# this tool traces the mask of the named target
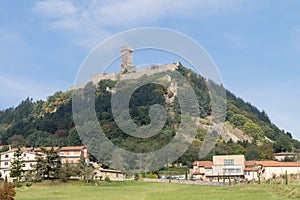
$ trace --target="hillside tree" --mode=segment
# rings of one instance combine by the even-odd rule
[[[11,164],[11,171],[10,176],[14,178],[17,178],[17,184],[19,184],[19,182],[22,177],[24,170],[22,168],[24,161],[23,162],[22,151],[19,149],[14,152],[14,156]]]

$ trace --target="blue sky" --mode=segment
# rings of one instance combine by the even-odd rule
[[[243,1],[239,0],[214,0],[206,1],[202,0],[194,1],[149,0],[77,1],[10,1],[1,1],[0,12],[0,51],[1,55],[0,64],[0,109],[15,106],[22,100],[29,96],[35,99],[44,99],[54,92],[59,90],[66,91],[74,83],[77,71],[88,53],[100,42],[112,35],[129,29],[147,26],[169,28],[179,31],[193,38],[205,48],[218,67],[222,77],[224,85],[238,96],[267,112],[273,122],[283,129],[292,133],[295,138],[300,139],[300,109],[298,105],[300,101],[299,79],[300,71],[300,2],[296,0],[282,1],[260,0]]]

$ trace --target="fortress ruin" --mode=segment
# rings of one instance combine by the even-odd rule
[[[90,80],[91,81],[92,81],[94,85],[96,85],[102,80],[114,80],[112,81],[122,80],[137,79],[144,75],[148,75],[149,76],[158,73],[166,71],[174,71],[178,68],[179,64],[179,63],[168,64],[158,65],[153,66],[146,69],[139,69],[135,66],[132,64],[133,48],[134,47],[128,46],[123,46],[121,49],[121,61],[120,72],[118,73],[115,72],[111,73],[107,73],[95,75],[91,75]],[[83,88],[86,86],[84,85],[77,85],[71,87],[71,90]]]

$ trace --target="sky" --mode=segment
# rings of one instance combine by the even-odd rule
[[[214,61],[222,77],[224,86],[238,96],[267,112],[272,122],[281,128],[292,133],[295,138],[300,139],[300,109],[298,105],[300,101],[300,46],[300,1],[294,0],[283,1],[261,0],[175,0],[139,0],[65,1],[54,0],[38,1],[31,1],[3,0],[0,7],[0,109],[16,106],[27,97],[31,97],[35,100],[43,99],[57,91],[66,91],[74,84],[77,72],[80,66],[91,50],[98,44],[107,38],[120,32],[135,28],[148,27],[158,27],[171,29],[184,33],[203,46]]]

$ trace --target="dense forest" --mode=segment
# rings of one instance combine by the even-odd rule
[[[23,101],[15,108],[10,108],[0,111],[0,139],[1,145],[11,145],[15,147],[26,146],[61,146],[82,145],[81,140],[76,131],[72,114],[72,91],[65,92],[57,92],[45,100],[32,101],[29,97]],[[111,97],[112,93],[106,88],[114,88],[117,82],[110,80],[102,80],[95,86],[91,83],[87,84],[84,89],[80,89],[83,93],[91,89],[96,89],[95,108],[99,122],[107,137],[115,144],[127,150],[134,152],[149,152],[160,148],[166,144],[173,138],[176,133],[176,128],[180,122],[180,107],[176,98],[172,103],[165,103],[164,95],[173,95],[163,86],[156,84],[148,84],[141,87],[135,91],[130,100],[129,109],[132,120],[139,126],[150,124],[149,109],[150,105],[157,104],[163,105],[169,113],[165,124],[162,130],[158,134],[147,139],[138,139],[124,133],[117,125],[114,120],[111,109]],[[249,136],[250,140],[243,140],[235,141],[231,139],[225,140],[221,136],[212,151],[203,159],[211,159],[212,155],[231,154],[244,154],[247,159],[256,159],[260,160],[269,159],[273,159],[273,152],[290,151],[299,151],[300,147],[300,142],[292,138],[292,134],[279,129],[275,124],[273,124],[265,112],[259,110],[252,105],[237,97],[229,91],[225,90],[227,99],[226,126],[240,130],[244,135]],[[207,80],[192,71],[180,65],[177,71],[185,77],[193,88],[198,99],[199,104],[200,116],[203,124],[209,123],[209,117],[211,113],[210,97],[207,87]],[[206,133],[204,129],[199,128],[196,134],[194,141],[187,152],[179,158],[178,162],[182,162],[186,164],[191,165],[194,160],[198,160],[198,153]],[[222,87],[217,84],[215,87]]]

